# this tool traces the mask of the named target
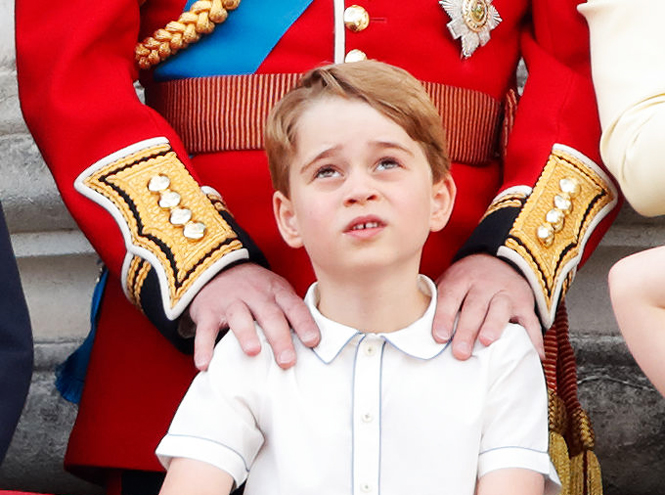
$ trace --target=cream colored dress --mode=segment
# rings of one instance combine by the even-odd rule
[[[665,0],[589,0],[578,9],[586,18],[590,26],[592,68],[603,132],[600,145],[602,158],[619,183],[628,201],[641,215],[652,216],[665,214]]]

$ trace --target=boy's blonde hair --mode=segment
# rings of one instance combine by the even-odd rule
[[[273,187],[289,196],[289,167],[296,150],[297,124],[304,111],[315,102],[324,98],[339,97],[363,101],[404,129],[413,140],[419,143],[431,168],[433,181],[437,182],[448,174],[450,166],[442,120],[427,93],[418,80],[402,69],[378,61],[369,60],[357,62],[330,65],[312,70],[303,76],[296,87],[284,96],[271,111],[268,117],[265,134],[265,145]]]

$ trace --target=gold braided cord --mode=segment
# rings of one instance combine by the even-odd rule
[[[601,468],[593,451],[595,444],[595,436],[589,417],[581,406],[578,397],[576,363],[573,349],[569,337],[569,328],[565,302],[562,298],[559,304],[554,325],[545,333],[544,340],[546,357],[543,363],[548,388],[549,402],[549,453],[562,484],[561,495],[603,495]]]
[[[209,34],[215,29],[216,25],[224,22],[228,16],[228,10],[236,10],[241,0],[199,0],[192,5],[189,11],[182,13],[177,21],[171,21],[163,28],[156,30],[153,35],[146,38],[135,46],[135,58],[138,65],[141,69],[148,69],[166,59],[180,50],[186,48],[189,44],[197,42],[203,34]]]

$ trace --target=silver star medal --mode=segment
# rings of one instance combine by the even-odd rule
[[[502,20],[497,10],[492,4],[492,0],[440,0],[439,3],[452,20],[447,25],[454,39],[462,38],[462,54],[464,58],[470,57],[479,46],[484,46],[490,39],[490,33]]]

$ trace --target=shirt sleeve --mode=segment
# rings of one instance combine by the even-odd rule
[[[505,329],[501,339],[492,345],[489,369],[489,387],[484,415],[478,469],[478,478],[491,471],[508,468],[521,468],[535,471],[544,474],[546,481],[546,494],[559,492],[560,484],[558,477],[549,457],[548,448],[548,412],[546,383],[539,358],[525,330],[520,326],[511,324]]]
[[[156,453],[163,466],[167,468],[174,457],[181,457],[193,459],[208,463],[231,474],[237,487],[245,481],[252,464],[264,441],[264,437],[257,423],[257,415],[260,409],[264,392],[260,384],[265,383],[265,374],[272,358],[269,350],[265,349],[256,357],[248,357],[243,352],[234,336],[230,332],[218,343],[208,370],[197,375],[182,401],[166,434],[156,449]]]

